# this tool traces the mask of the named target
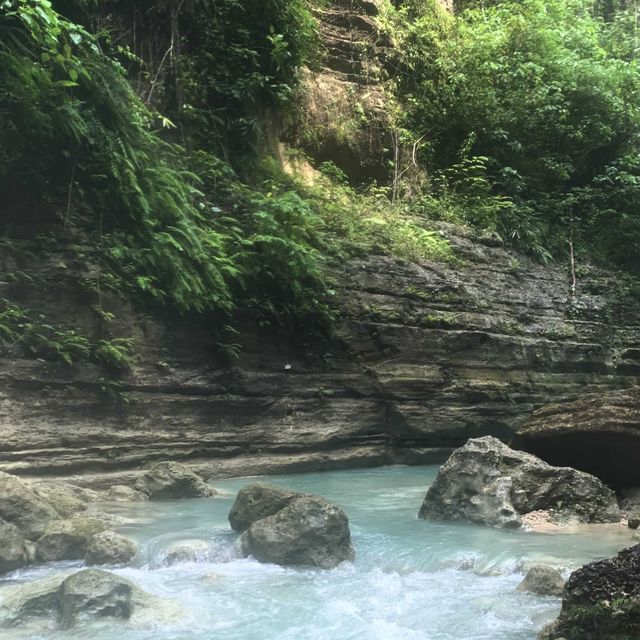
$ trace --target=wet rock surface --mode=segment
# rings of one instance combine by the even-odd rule
[[[571,468],[553,467],[532,455],[511,449],[495,438],[488,436],[469,441],[453,453],[449,459],[440,469],[435,481],[428,490],[419,513],[419,518],[464,521],[504,528],[517,528],[522,526],[522,515],[536,511],[546,511],[557,523],[569,520],[581,522],[619,522],[620,514],[615,494],[596,478]]]
[[[573,573],[568,580],[564,592],[562,610],[557,621],[545,629],[539,636],[540,640],[630,640],[640,637],[640,544],[622,551],[614,558],[588,564]]]

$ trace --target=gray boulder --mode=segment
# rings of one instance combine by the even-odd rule
[[[635,512],[637,513],[630,514],[628,518],[628,524],[629,528],[634,529],[638,529],[640,526],[640,512]]]
[[[59,518],[59,515],[51,505],[36,494],[29,484],[17,477],[0,471],[0,518],[6,522],[10,523],[19,528],[27,539],[36,540],[43,532],[49,521]]]
[[[251,555],[259,561],[287,565],[304,565],[330,569],[346,560],[353,561],[354,555],[347,516],[341,509],[320,497],[304,495],[291,500],[287,505],[275,514],[256,521],[245,531],[241,538],[242,551],[246,555]]]
[[[93,618],[112,617],[127,619],[131,616],[133,606],[132,599],[134,587],[132,583],[127,580],[108,572],[97,569],[86,569],[66,578],[59,587],[57,607],[59,624],[64,628],[72,627],[80,616]]]
[[[172,462],[161,462],[155,464],[138,479],[135,484],[135,489],[143,493],[151,500],[208,497],[216,494],[201,477],[187,469],[184,465]]]
[[[253,523],[263,518],[273,515],[285,507],[295,498],[300,496],[301,494],[264,483],[255,483],[244,487],[240,490],[230,511],[228,517],[232,529],[241,533],[248,529]]]
[[[522,526],[521,515],[540,510],[549,512],[551,519],[557,522],[574,521],[587,523],[598,522],[618,522],[621,516],[614,493],[595,477],[568,467],[553,467],[530,454],[513,450],[494,437],[489,436],[470,440],[462,447],[456,450],[440,469],[434,482],[428,490],[419,513],[419,518],[458,521],[466,521],[498,527],[515,528]]]
[[[92,536],[89,540],[86,546],[85,562],[89,565],[126,565],[134,558],[137,552],[137,548],[135,543],[124,536],[112,531],[103,531]]]
[[[532,593],[543,596],[561,597],[563,592],[565,582],[559,570],[553,567],[546,565],[538,564],[530,567],[525,576],[522,582],[518,585],[517,590]]]
[[[86,553],[88,544],[93,536],[106,530],[104,523],[95,518],[81,516],[72,519],[52,521],[47,526],[43,534],[36,542],[37,556],[43,562],[51,561],[83,559]]]
[[[0,574],[6,573],[12,571],[28,564],[30,560],[26,539],[20,530],[14,525],[0,520]]]

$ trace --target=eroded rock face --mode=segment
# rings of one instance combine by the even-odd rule
[[[495,438],[488,436],[483,438],[471,439],[462,447],[456,450],[441,468],[432,486],[428,490],[419,514],[420,518],[471,522],[505,528],[516,528],[522,526],[521,515],[535,511],[548,511],[554,521],[572,520],[582,522],[618,522],[621,516],[614,493],[593,476],[570,468],[553,467],[532,455],[511,449]]]
[[[614,558],[587,564],[572,574],[565,587],[561,614],[556,622],[545,629],[539,636],[540,640],[631,640],[640,637],[640,544],[622,551]]]
[[[285,507],[292,500],[301,494],[264,483],[255,483],[240,489],[228,516],[231,527],[238,532],[243,532],[255,522],[263,518],[273,515]]]
[[[136,481],[135,488],[152,500],[207,497],[216,494],[201,477],[191,471],[181,464],[173,462],[161,462],[153,465]]]
[[[26,538],[33,540],[37,539],[44,531],[48,522],[60,517],[54,508],[39,496],[28,483],[10,474],[0,472],[0,518],[9,523],[13,524],[21,530]]]
[[[303,495],[292,500],[275,514],[256,521],[246,530],[241,539],[243,552],[247,555],[251,555],[261,562],[269,562],[284,565],[301,565],[331,569],[346,560],[351,561],[355,558],[351,540],[348,519],[342,509],[317,496]]]
[[[586,395],[572,402],[550,404],[539,409],[520,428],[514,441],[518,447],[535,454],[552,464],[575,467],[595,475],[616,488],[623,488],[640,484],[640,465],[636,464],[640,456],[640,387],[633,387],[626,390]]]
[[[126,565],[134,558],[137,552],[137,547],[135,543],[124,536],[112,531],[103,531],[92,536],[89,540],[86,546],[85,562],[89,565]]]
[[[6,573],[12,571],[28,564],[30,560],[26,539],[20,530],[14,525],[0,520],[0,574]]]
[[[37,541],[36,546],[38,559],[43,562],[52,561],[82,559],[85,555],[90,539],[95,535],[104,531],[106,527],[103,522],[95,518],[81,516],[72,519],[52,521],[47,526],[43,534]]]
[[[559,597],[562,595],[565,581],[558,569],[546,565],[538,564],[530,567],[527,572],[523,580],[517,587],[518,590],[533,593],[537,595]]]

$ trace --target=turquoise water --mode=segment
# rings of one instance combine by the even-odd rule
[[[135,566],[116,571],[149,592],[175,602],[180,612],[159,612],[157,620],[136,625],[106,621],[65,631],[33,627],[0,631],[3,640],[337,640],[533,640],[541,627],[558,614],[560,601],[516,592],[526,563],[533,561],[551,562],[568,570],[594,559],[609,556],[632,543],[630,531],[622,527],[602,525],[569,535],[498,531],[477,526],[444,524],[418,520],[416,516],[427,487],[436,475],[437,467],[391,467],[270,477],[268,481],[288,488],[320,494],[343,507],[349,516],[356,555],[355,564],[345,564],[332,571],[284,568],[238,558],[226,517],[238,489],[255,479],[232,479],[212,483],[222,494],[214,499],[108,505],[109,510],[131,521],[119,530],[138,541],[142,547]],[[172,543],[187,539],[207,539],[212,550],[204,561],[164,565],[165,551]],[[14,573],[13,580],[29,580],[75,565],[61,564]]]

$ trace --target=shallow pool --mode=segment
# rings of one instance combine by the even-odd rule
[[[516,592],[525,565],[533,561],[551,562],[568,570],[593,559],[609,556],[632,543],[631,531],[619,526],[600,525],[572,534],[548,534],[492,530],[478,526],[446,524],[417,520],[417,511],[438,467],[389,467],[370,470],[356,470],[269,477],[268,481],[288,488],[320,494],[343,507],[349,516],[356,555],[356,563],[343,565],[332,571],[283,568],[238,558],[226,517],[238,489],[255,479],[231,479],[212,483],[221,493],[215,499],[102,505],[131,521],[119,531],[137,540],[141,546],[136,566],[115,570],[149,592],[172,600],[180,607],[180,614],[158,615],[158,621],[138,626],[107,620],[65,631],[31,626],[0,631],[3,640],[304,640],[533,640],[541,627],[557,615],[560,601]],[[176,541],[193,538],[212,540],[214,552],[205,562],[163,565],[165,550]],[[33,579],[80,563],[59,563],[14,573],[0,582],[0,600],[3,584]]]

